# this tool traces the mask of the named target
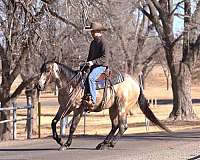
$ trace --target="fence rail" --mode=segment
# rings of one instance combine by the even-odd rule
[[[0,108],[0,112],[3,111],[12,111],[12,119],[8,119],[6,120],[0,121],[0,124],[6,123],[13,122],[13,126],[12,124],[13,130],[12,130],[13,132],[13,140],[17,139],[16,138],[17,124],[17,122],[22,121],[27,121],[27,139],[30,139],[32,135],[32,118],[33,120],[32,113],[32,109],[33,107],[31,101],[31,97],[28,97],[27,104],[27,106],[16,106],[18,105],[14,102],[12,103],[13,107],[5,108]],[[21,118],[17,119],[17,110],[21,110],[23,109],[27,109],[27,118]]]
[[[151,103],[151,104],[156,106],[157,105],[168,105],[173,104],[173,99],[161,99],[157,98],[159,99],[155,98],[151,98],[153,99],[148,99],[148,102]],[[192,99],[192,104],[200,104],[200,99]]]

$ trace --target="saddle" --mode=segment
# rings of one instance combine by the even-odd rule
[[[106,108],[107,100],[107,96],[108,88],[112,90],[114,94],[115,91],[113,86],[124,81],[124,76],[119,72],[115,72],[115,74],[113,74],[113,72],[109,70],[107,70],[103,73],[102,73],[96,81],[96,90],[99,90],[104,89],[103,94],[101,102],[99,105],[96,105],[91,108],[86,105],[85,104],[86,108],[86,111],[90,111],[92,110],[94,112],[98,112]],[[84,95],[83,99],[82,97],[84,103],[87,104],[90,98],[88,95]]]
[[[110,70],[106,70],[104,73],[102,73],[96,81],[96,90],[98,90],[113,86],[114,85],[115,85],[124,81],[124,77],[119,71],[115,73]]]

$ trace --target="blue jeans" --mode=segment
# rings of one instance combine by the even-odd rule
[[[99,67],[94,68],[91,72],[87,78],[85,86],[86,88],[86,92],[90,92],[92,99],[93,102],[96,103],[96,81],[99,77],[106,69],[107,68],[103,66],[99,66]]]

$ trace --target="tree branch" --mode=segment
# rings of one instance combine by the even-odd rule
[[[138,7],[141,12],[146,16],[148,17],[150,21],[154,22],[153,16],[146,11],[143,7],[140,6]]]
[[[175,7],[170,14],[172,16],[176,10],[185,0],[181,0],[183,1],[177,3]]]
[[[40,0],[43,2],[48,4],[52,4],[55,0]]]
[[[150,63],[153,59],[153,56],[157,54],[161,48],[161,45],[160,47],[156,48],[154,52],[146,59],[144,59],[146,60],[142,62],[142,65],[146,65]]]
[[[6,84],[9,78],[10,70],[10,65],[6,52],[4,48],[0,45],[0,55],[2,62],[2,80],[1,85],[2,85]]]
[[[159,21],[159,17],[160,16],[156,15],[156,9],[152,3],[152,2],[149,1],[149,2],[148,6],[151,13],[148,13],[143,7],[139,6],[139,8],[142,12],[142,13],[148,17],[148,18],[152,23],[155,27],[158,33],[159,33],[158,36],[159,34],[161,41],[163,38],[164,37],[165,37],[163,32],[163,28]]]
[[[173,41],[171,46],[174,47],[178,41],[182,38],[183,34],[182,32],[177,38]]]
[[[155,8],[160,12],[158,13],[163,13],[163,10],[161,6],[158,2],[157,0],[152,0],[150,1],[154,4]]]
[[[23,63],[27,55],[28,51],[28,46],[27,45],[29,44],[24,43],[26,44],[22,44],[22,50],[20,58],[18,60],[14,69],[10,75],[9,80],[9,84],[11,85],[16,78],[20,72],[22,63]]]
[[[57,14],[57,13],[50,9],[50,8],[49,6],[46,10],[53,16],[59,19],[66,24],[69,25],[73,26],[79,33],[82,33],[80,28],[75,24],[71,22],[65,18]]]
[[[36,81],[39,77],[39,75],[35,75],[37,76],[34,76],[25,81],[21,82],[21,83],[17,88],[12,94],[11,96],[6,99],[3,103],[5,104],[6,103],[12,99],[15,98],[20,95],[23,89],[32,82]]]

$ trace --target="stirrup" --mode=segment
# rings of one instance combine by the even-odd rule
[[[87,101],[91,100],[90,99],[90,96],[92,96],[88,94],[84,94],[84,96],[80,99]]]
[[[87,98],[89,99],[83,99],[82,101],[84,105],[84,111],[89,112],[87,111],[92,111],[94,109],[95,103],[94,104],[91,98],[92,97]]]

